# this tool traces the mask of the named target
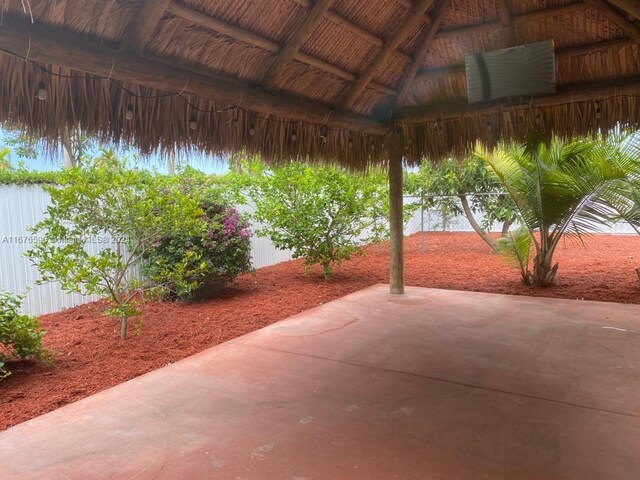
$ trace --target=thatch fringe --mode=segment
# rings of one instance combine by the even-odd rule
[[[503,109],[497,108],[493,113],[480,115],[468,114],[460,118],[437,120],[403,127],[404,137],[408,143],[407,155],[414,163],[424,156],[437,159],[451,155],[462,157],[469,154],[475,144],[479,140],[491,147],[504,140],[525,141],[533,136],[537,138],[548,138],[553,134],[568,138],[579,136],[590,136],[600,133],[605,135],[614,128],[625,127],[632,129],[640,129],[640,95],[615,96],[598,102],[574,102],[556,106],[538,108],[531,106],[511,107]]]

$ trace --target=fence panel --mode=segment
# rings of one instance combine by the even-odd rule
[[[29,288],[23,307],[23,312],[38,315],[56,311],[98,299],[98,297],[64,293],[58,283],[54,282],[43,285],[35,285],[39,276],[36,268],[24,257],[24,253],[31,248],[35,239],[29,232],[29,228],[42,220],[49,202],[49,195],[39,186],[2,185],[0,189],[0,288],[15,293],[25,293]],[[98,245],[92,244],[88,248],[98,248]]]

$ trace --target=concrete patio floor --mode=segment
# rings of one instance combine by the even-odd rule
[[[640,306],[412,288],[403,296],[390,296],[383,285],[369,288],[216,347],[0,433],[0,479],[343,479],[634,480],[640,478]]]

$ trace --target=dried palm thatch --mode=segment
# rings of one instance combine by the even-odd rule
[[[4,0],[0,30],[0,121],[21,125],[55,144],[68,126],[77,126],[101,139],[136,145],[143,153],[163,149],[189,148],[222,155],[241,150],[262,154],[269,161],[307,160],[336,161],[356,169],[386,161],[389,145],[401,142],[405,156],[410,162],[464,152],[479,139],[490,143],[527,137],[532,131],[565,135],[587,134],[623,123],[635,128],[640,125],[640,20],[624,0],[376,0],[26,0]],[[513,103],[497,102],[475,106],[466,105],[466,81],[463,66],[465,55],[550,39],[555,42],[557,93]],[[48,99],[39,100],[36,92],[42,87]]]

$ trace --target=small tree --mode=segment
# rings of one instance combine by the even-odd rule
[[[475,157],[460,161],[450,158],[439,163],[423,162],[417,172],[408,174],[407,183],[407,192],[420,196],[423,204],[428,207],[439,207],[444,214],[450,213],[455,216],[464,215],[474,230],[495,253],[499,247],[488,233],[495,222],[502,222],[502,232],[506,234],[518,214],[512,200],[492,177],[484,163]],[[474,217],[480,213],[484,219],[480,222]]]
[[[543,287],[554,284],[558,267],[553,261],[555,250],[563,235],[571,235],[580,240],[583,235],[613,221],[618,217],[621,198],[625,198],[628,185],[636,178],[640,169],[639,143],[637,137],[624,134],[596,140],[582,139],[566,141],[554,136],[549,143],[533,141],[523,145],[502,146],[490,151],[478,146],[475,155],[487,164],[513,200],[520,214],[524,229],[518,231],[511,241],[507,240],[502,242],[503,251],[523,257],[528,245],[533,244],[535,252],[533,259],[533,271],[529,270],[528,261],[521,267],[522,281],[528,285]]]
[[[49,354],[42,348],[42,337],[46,332],[40,329],[37,318],[20,314],[19,310],[24,297],[19,295],[15,295],[5,291],[0,291],[0,381],[10,374],[5,362],[10,358],[15,357],[23,359],[28,358],[33,358],[46,363],[50,362]]]
[[[33,233],[43,237],[27,254],[37,266],[41,274],[41,281],[58,281],[66,291],[84,294],[97,294],[109,299],[110,305],[105,314],[120,318],[122,340],[126,338],[128,318],[139,315],[140,311],[137,305],[144,295],[163,295],[170,284],[180,283],[185,276],[182,270],[190,266],[191,251],[184,251],[180,260],[164,270],[164,275],[158,274],[154,282],[141,280],[133,271],[142,264],[147,252],[158,239],[171,232],[180,231],[187,235],[197,235],[206,230],[206,224],[201,218],[203,212],[194,199],[179,190],[159,181],[148,172],[128,169],[116,162],[110,161],[99,167],[67,169],[60,177],[61,186],[45,187],[52,198],[44,219],[33,228]],[[105,248],[100,248],[92,243],[100,243]]]
[[[357,175],[333,166],[310,166],[299,164],[291,164],[270,170],[262,169],[257,172],[254,164],[248,186],[249,195],[256,207],[254,218],[264,226],[257,233],[269,237],[278,248],[291,250],[294,258],[305,257],[305,269],[315,264],[321,265],[326,279],[332,274],[332,266],[358,253],[360,244],[379,241],[387,235],[388,229],[385,220],[388,210],[386,178],[382,172],[374,171],[366,175]]]

